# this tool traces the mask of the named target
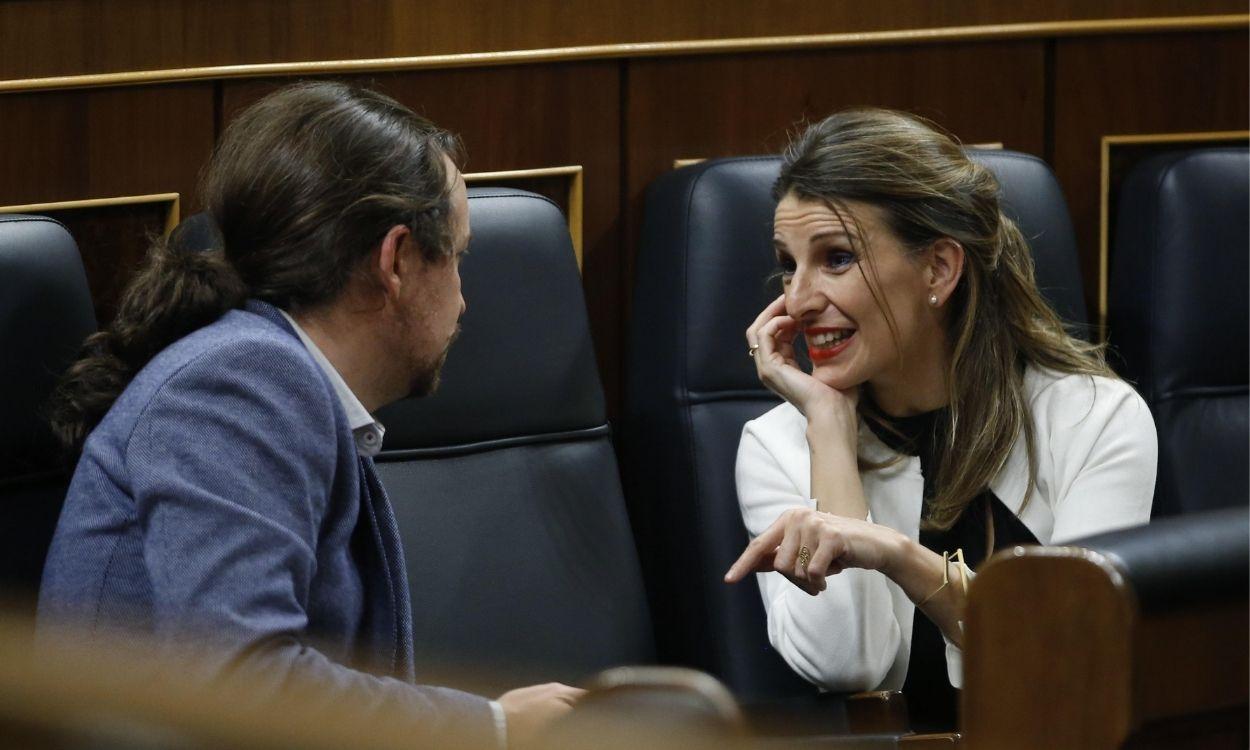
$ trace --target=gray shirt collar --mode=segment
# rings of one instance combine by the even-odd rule
[[[384,425],[375,420],[351,390],[333,365],[311,339],[300,325],[284,310],[278,310],[290,324],[304,345],[330,382],[346,414],[349,426],[352,431],[358,454],[367,457],[374,457],[380,452],[385,431]]]

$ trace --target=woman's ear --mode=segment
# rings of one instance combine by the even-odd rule
[[[929,302],[936,307],[943,306],[954,292],[963,273],[965,258],[965,250],[959,242],[950,238],[943,238],[936,241],[931,245],[928,260],[928,284]]]

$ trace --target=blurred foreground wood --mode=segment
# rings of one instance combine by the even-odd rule
[[[1022,547],[996,555],[975,578],[966,615],[965,689],[963,695],[963,744],[973,750],[1047,748],[1106,750],[1114,748],[1246,748],[1247,742],[1248,677],[1250,620],[1245,596],[1194,603],[1174,609],[1145,608],[1115,560],[1094,550],[1071,547]]]
[[[223,748],[254,750],[285,748],[311,750],[352,748],[375,749],[438,747],[499,750],[494,742],[484,746],[466,736],[441,736],[437,742],[422,741],[401,728],[412,724],[397,708],[333,697],[317,682],[295,680],[282,692],[261,691],[243,670],[207,684],[189,678],[188,663],[176,658],[160,657],[138,637],[122,636],[101,645],[100,638],[42,637],[36,649],[28,618],[0,616],[0,748],[111,748]],[[596,679],[586,700],[536,744],[545,748],[685,748],[727,750],[746,744],[734,699],[712,677],[688,670],[653,668],[624,668],[605,672]]]
[[[353,747],[377,749],[414,747],[413,739],[396,730],[404,724],[389,707],[365,709],[349,700],[327,701],[323,686],[297,680],[279,695],[259,691],[242,672],[208,684],[188,679],[186,666],[177,659],[159,658],[138,639],[118,638],[104,646],[67,636],[34,644],[30,622],[13,617],[0,619],[0,746],[31,748],[97,747],[122,748],[306,748],[310,750]],[[457,746],[474,748],[466,741]]]

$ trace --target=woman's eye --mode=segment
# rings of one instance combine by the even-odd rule
[[[853,252],[842,250],[831,250],[826,257],[826,266],[832,269],[839,270],[855,263],[855,256]]]
[[[778,272],[784,277],[788,277],[794,274],[796,267],[794,259],[778,259]]]

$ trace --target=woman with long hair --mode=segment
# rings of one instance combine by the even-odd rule
[[[878,109],[844,110],[808,128],[786,151],[775,193],[774,242],[784,291],[745,332],[760,380],[786,402],[745,426],[738,455],[737,482],[743,517],[753,540],[725,577],[733,583],[753,571],[759,574],[771,643],[798,674],[825,690],[904,689],[916,729],[954,728],[961,673],[962,611],[971,568],[1005,545],[1051,543],[1149,521],[1158,449],[1152,420],[1144,401],[1108,368],[1098,347],[1071,336],[1036,288],[1030,247],[1015,224],[1001,211],[998,182],[951,138],[914,116]],[[795,353],[801,337],[812,364],[804,371]]]

